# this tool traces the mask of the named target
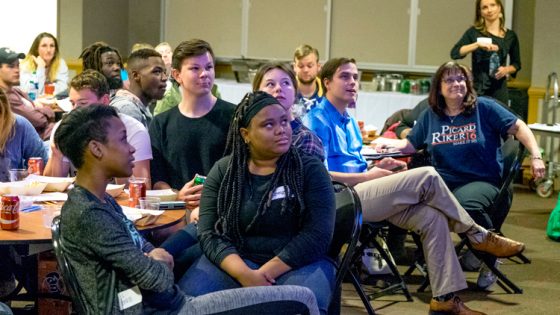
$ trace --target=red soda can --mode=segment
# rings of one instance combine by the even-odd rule
[[[4,195],[1,199],[0,222],[0,228],[6,230],[17,230],[19,227],[19,208],[20,204],[19,197],[15,195]]]
[[[146,179],[144,178],[131,178],[129,181],[129,206],[131,207],[135,207],[139,204],[138,199],[138,198],[142,197],[146,197]]]
[[[28,159],[28,164],[29,174],[31,174],[42,175],[44,167],[44,165],[43,161],[41,157],[32,157]]]

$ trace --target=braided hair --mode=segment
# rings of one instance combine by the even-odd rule
[[[111,51],[116,53],[119,58],[119,64],[121,68],[124,68],[122,62],[122,58],[118,50],[110,46],[104,42],[100,41],[92,44],[85,48],[79,56],[82,60],[83,68],[84,70],[88,69],[92,69],[97,71],[102,72],[102,62],[101,55],[106,52]]]
[[[240,225],[240,218],[243,190],[248,174],[248,164],[250,157],[250,150],[243,140],[239,128],[246,128],[252,119],[263,107],[268,105],[279,104],[275,98],[264,92],[258,91],[253,93],[247,93],[241,102],[236,108],[229,130],[226,144],[225,155],[232,155],[218,192],[217,209],[218,218],[214,230],[236,245],[242,247],[244,242]],[[251,229],[259,217],[265,215],[272,202],[272,195],[277,187],[283,186],[286,196],[283,200],[281,206],[281,215],[291,211],[302,220],[305,207],[303,196],[303,165],[300,154],[294,146],[290,146],[289,150],[280,157],[276,163],[276,168],[265,194],[260,202],[255,216],[245,230],[245,232]]]

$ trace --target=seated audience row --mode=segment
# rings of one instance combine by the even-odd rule
[[[271,313],[282,314],[287,303],[301,304],[312,314],[318,314],[315,298],[308,289],[295,286],[278,286],[263,288],[246,288],[218,292],[196,297],[187,296],[173,283],[173,259],[164,249],[156,248],[142,237],[131,222],[124,215],[121,208],[112,197],[105,192],[106,185],[114,177],[127,177],[132,175],[134,149],[126,140],[126,129],[115,109],[109,106],[93,105],[75,109],[64,118],[54,136],[62,151],[78,169],[74,188],[70,191],[61,213],[60,232],[65,245],[65,253],[76,276],[88,311],[94,314],[138,314],[142,313],[205,314],[238,310],[232,314],[255,313]]]
[[[362,140],[356,120],[348,114],[347,107],[356,101],[358,72],[354,59],[333,58],[321,66],[318,62],[318,52],[309,46],[299,47],[294,56],[294,71],[282,63],[266,63],[256,74],[252,90],[237,107],[214,96],[214,54],[208,42],[196,39],[180,43],[173,53],[170,69],[156,50],[148,48],[135,50],[129,57],[127,67],[130,85],[123,90],[121,72],[123,64],[119,52],[102,42],[93,43],[81,52],[85,71],[70,81],[70,99],[74,108],[56,129],[44,174],[54,176],[67,176],[72,163],[78,170],[76,183],[62,212],[62,235],[73,247],[72,260],[86,291],[89,307],[102,311],[95,301],[84,257],[103,253],[94,263],[123,275],[117,289],[127,289],[132,282],[139,286],[144,297],[143,305],[129,305],[134,309],[194,310],[207,306],[207,293],[244,286],[268,286],[274,284],[292,284],[309,288],[315,299],[303,301],[325,315],[331,301],[334,267],[325,257],[334,229],[334,199],[330,178],[355,187],[363,206],[366,221],[388,221],[401,228],[414,231],[421,236],[434,298],[430,303],[430,311],[481,313],[468,309],[454,293],[467,287],[453,247],[449,231],[463,234],[476,249],[502,258],[520,253],[525,245],[487,231],[492,226],[476,218],[478,209],[456,199],[450,189],[446,173],[439,168],[424,167],[407,171],[405,162],[384,158],[369,170],[361,152]],[[151,178],[154,189],[174,188],[190,210],[192,222],[156,249],[141,237],[113,199],[103,192],[110,178],[131,176]],[[535,152],[536,143],[524,126],[500,111],[501,135],[516,134],[534,155],[532,167],[536,177],[541,176],[545,166]],[[0,48],[2,89],[13,90],[19,83],[19,60],[23,55]],[[153,118],[150,106],[163,97],[168,83],[169,70],[180,91],[177,104]],[[467,70],[450,67],[436,73],[436,81],[453,75],[452,87],[468,86]],[[293,106],[295,101],[311,95],[314,100],[302,122]],[[458,106],[456,111],[446,113],[451,124],[471,114]],[[499,180],[499,156],[492,155],[491,173]],[[87,234],[98,226],[104,225],[104,231],[86,244]],[[254,295],[257,291],[249,291],[223,291],[226,300],[237,294]],[[105,311],[119,309],[116,295],[109,298]],[[193,185],[196,174],[208,176],[205,185]],[[443,96],[464,94],[464,89],[441,90]],[[409,142],[419,137],[421,127],[415,127],[409,136]],[[42,65],[40,56],[37,66],[56,68],[56,61]],[[411,143],[397,142],[402,149],[410,150]],[[37,41],[48,46],[51,38],[47,36]],[[263,301],[258,299],[249,302],[257,309]],[[440,93],[439,83],[434,85],[431,93]],[[92,222],[90,215],[98,218],[84,229],[83,222]],[[294,286],[305,297],[310,291]],[[173,270],[181,289],[173,285]],[[8,114],[5,121],[19,122]],[[298,81],[305,91],[298,95]],[[140,269],[147,277],[136,277]],[[32,102],[26,107],[41,108]],[[21,126],[31,126],[22,118]],[[490,140],[498,145],[499,136]],[[312,76],[320,69],[320,78]],[[108,277],[93,280],[107,282]]]

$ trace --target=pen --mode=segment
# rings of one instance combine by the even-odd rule
[[[25,212],[25,213],[37,211],[42,209],[42,207],[38,205],[35,205],[28,207],[21,210],[21,212]]]

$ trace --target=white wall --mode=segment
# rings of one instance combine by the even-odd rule
[[[0,43],[0,47],[9,47],[19,52],[27,53],[35,37],[42,32],[48,32],[57,37],[57,0],[22,0],[12,1],[4,0],[2,3],[2,15],[1,22],[2,36]]]

